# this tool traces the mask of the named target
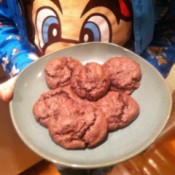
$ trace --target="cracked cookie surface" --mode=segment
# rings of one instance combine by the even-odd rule
[[[85,106],[83,105],[77,104],[73,106],[70,107],[72,108],[67,111],[63,110],[60,114],[55,116],[50,119],[49,127],[48,127],[50,135],[54,142],[67,149],[77,149],[92,148],[98,145],[104,141],[107,136],[107,121],[104,115],[101,111],[96,109],[93,106],[89,105]]]
[[[126,57],[115,57],[108,59],[103,65],[109,72],[110,76],[111,86],[110,85],[111,90],[114,90],[130,94],[136,89],[140,86],[141,74],[140,65],[135,61],[130,58]]]
[[[83,98],[94,101],[98,100],[100,98],[105,95],[109,88],[110,84],[109,74],[107,70],[101,65],[97,63],[93,62],[90,62],[85,65],[85,66],[77,68],[74,72],[73,77],[71,81],[71,86],[76,93],[76,94],[82,98]]]
[[[71,108],[72,105],[74,105],[74,103],[81,103],[81,99],[68,87],[63,87],[65,88],[59,88],[42,93],[41,95],[35,103],[33,107],[33,113],[37,121],[42,125],[47,127],[49,122],[50,117],[51,117],[60,113],[60,111],[64,109],[65,108]]]
[[[108,131],[114,131],[118,129],[126,126],[131,123],[134,119],[136,119],[139,114],[139,107],[136,101],[130,96],[124,93],[122,93],[114,91],[109,91],[107,95],[102,98],[98,101],[98,106],[104,113],[107,119],[108,125]]]
[[[53,59],[48,62],[45,67],[45,76],[46,82],[48,86],[50,89],[54,89],[59,87],[63,87],[64,86],[69,85],[72,77],[72,75],[75,69],[80,66],[81,67],[82,65],[77,59],[64,57],[59,57],[54,59]]]

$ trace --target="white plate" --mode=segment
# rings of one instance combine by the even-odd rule
[[[86,168],[92,168],[103,167],[115,164],[128,159],[138,154],[152,144],[159,135],[165,126],[169,118],[172,105],[171,95],[164,80],[156,69],[139,56],[132,52],[117,45],[104,43],[86,43],[67,48],[46,56],[27,67],[19,76],[15,85],[13,98],[10,104],[10,109],[12,120],[17,132],[26,145],[43,158],[58,164],[71,167]],[[65,150],[53,142],[48,134],[48,130],[36,122],[32,113],[32,109],[35,102],[43,92],[48,90],[45,82],[43,69],[47,62],[52,59],[61,56],[70,56],[78,59],[83,63],[91,61],[102,63],[113,56],[125,56],[130,57],[139,63],[141,67],[142,75],[141,86],[132,95],[140,106],[140,114],[136,120],[132,124],[125,128],[109,134],[106,142],[93,149],[77,150]]]

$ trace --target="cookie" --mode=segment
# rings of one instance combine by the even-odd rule
[[[127,57],[113,57],[106,61],[103,65],[109,72],[110,76],[111,86],[110,85],[111,90],[113,90],[123,92],[129,94],[130,94],[136,89],[140,86],[141,74],[140,65],[132,59]]]
[[[101,65],[97,63],[93,62],[89,62],[83,67],[78,67],[74,72],[73,76],[71,80],[71,86],[75,92],[79,97],[83,98],[93,101],[99,100],[98,99],[105,95],[109,88],[110,83],[109,74],[107,70]]]
[[[82,66],[80,62],[77,60],[73,58],[62,57],[58,57],[58,58],[53,59],[48,62],[45,67],[45,77],[47,85],[50,89],[54,89],[56,88],[65,86],[70,84],[71,78],[74,71],[78,66]]]
[[[119,125],[120,128],[122,128],[128,125],[132,122],[138,117],[140,110],[139,106],[135,99],[133,97],[126,94],[122,94],[122,98],[125,105],[123,112],[123,115],[122,113],[120,120],[121,118]]]
[[[130,124],[139,114],[139,107],[136,101],[130,96],[124,93],[122,93],[115,91],[109,91],[107,95],[99,100],[98,101],[97,106],[102,110],[106,117],[108,122],[108,131],[114,131],[118,129],[126,126]]]
[[[58,88],[53,90],[49,90],[48,92],[43,93],[35,103],[33,107],[33,113],[37,121],[42,125],[48,127],[49,120],[51,117],[56,115],[60,113],[63,109],[67,108],[68,105],[71,109],[71,106],[75,103],[81,103],[80,98],[74,94],[72,90],[68,87],[63,87],[65,88]]]
[[[54,142],[55,142],[61,146],[66,149],[83,149],[87,147],[90,148],[94,147],[98,145],[104,141],[107,136],[107,123],[106,119],[101,111],[94,108],[94,107],[90,105],[84,106],[86,105],[79,105],[75,104],[77,105],[72,105],[71,108],[67,109],[68,112],[63,111],[58,115],[55,116],[50,119],[49,128],[48,126],[50,135]]]

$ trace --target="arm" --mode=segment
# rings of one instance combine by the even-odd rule
[[[4,70],[9,78],[11,78],[10,80],[2,84],[0,84],[0,99],[5,100],[3,101],[8,101],[10,100],[12,96],[13,88],[16,78],[11,77],[14,77],[20,73],[25,67],[34,61],[38,58],[35,48],[29,43],[26,36],[22,36],[22,34],[24,35],[25,34],[24,29],[25,31],[24,22],[23,24],[23,28],[18,28],[19,24],[18,24],[14,21],[20,21],[20,16],[18,16],[18,20],[14,20],[15,18],[14,16],[13,19],[7,7],[6,1],[4,4],[0,2],[0,62],[2,65]],[[22,32],[19,31],[22,30]]]

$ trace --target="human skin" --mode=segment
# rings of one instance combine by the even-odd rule
[[[17,77],[13,77],[15,78],[12,78],[9,80],[1,84],[0,85],[0,99],[1,99],[6,102],[8,102],[12,99],[13,93],[14,85],[16,81]]]

